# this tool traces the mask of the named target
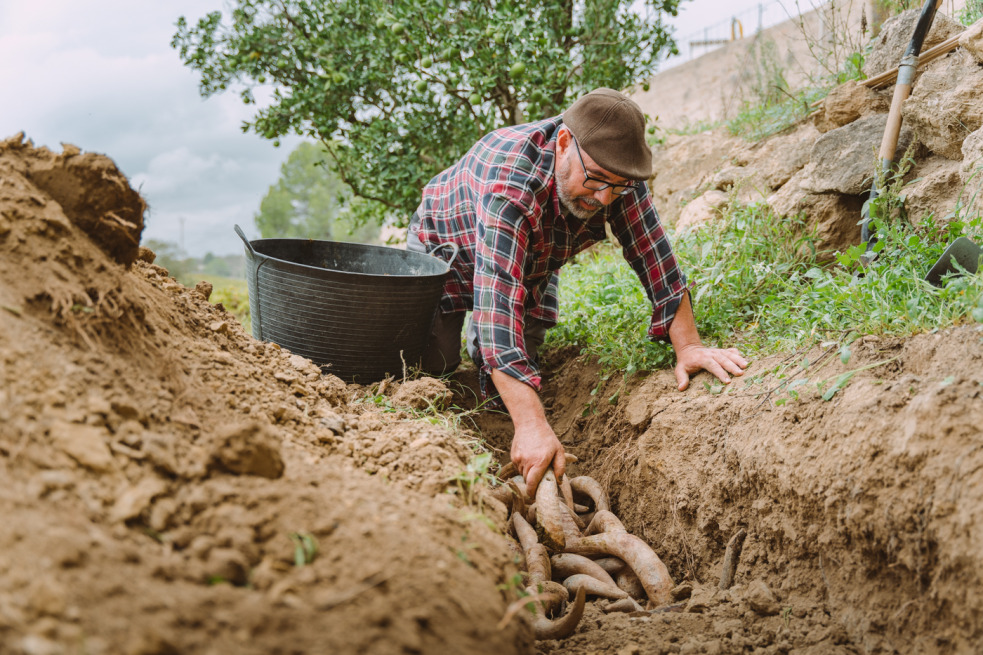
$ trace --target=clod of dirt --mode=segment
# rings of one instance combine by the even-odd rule
[[[239,475],[255,475],[272,479],[282,477],[284,470],[284,463],[280,453],[279,441],[268,426],[257,423],[229,427],[216,435],[212,451],[213,460],[226,470]]]
[[[213,289],[212,283],[203,280],[198,282],[195,286],[195,292],[199,294],[205,301],[209,300]]]
[[[422,410],[429,408],[442,409],[451,401],[452,393],[442,381],[427,376],[419,379],[406,382],[400,385],[392,399],[394,405],[411,409]]]
[[[129,267],[137,258],[144,224],[143,216],[147,205],[137,192],[131,188],[126,178],[109,158],[95,153],[81,153],[77,147],[65,144],[61,155],[57,155],[45,148],[31,149],[31,158],[25,158],[27,165],[26,176],[41,190],[60,205],[65,214],[117,262]],[[31,143],[24,144],[23,133],[0,144],[0,151],[7,149],[28,149]]]
[[[744,599],[754,611],[762,615],[769,616],[778,614],[781,609],[779,602],[768,586],[762,580],[754,580],[748,586],[744,593]]]
[[[115,467],[115,462],[104,438],[107,434],[105,429],[93,426],[76,424],[63,421],[56,421],[51,427],[49,433],[55,446],[64,452],[83,467],[96,471],[109,471]]]

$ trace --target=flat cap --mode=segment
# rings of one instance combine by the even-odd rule
[[[579,145],[599,166],[616,175],[633,180],[646,180],[652,175],[652,153],[645,139],[645,118],[639,106],[625,95],[615,90],[603,87],[594,90],[575,101],[562,115],[563,122],[577,139]]]

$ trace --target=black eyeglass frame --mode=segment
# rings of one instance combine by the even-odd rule
[[[617,185],[592,176],[588,173],[579,148],[576,137],[571,134],[571,137],[574,143],[578,158],[581,164],[585,179],[583,183],[584,188],[595,191],[600,191],[611,187],[613,195],[624,196],[628,195],[639,188],[638,183],[626,185]],[[587,182],[594,182],[598,186],[589,186]]]

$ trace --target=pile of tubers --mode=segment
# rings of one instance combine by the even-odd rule
[[[528,574],[526,590],[535,608],[533,627],[537,639],[561,639],[573,633],[583,614],[586,595],[614,600],[604,611],[643,611],[638,601],[646,601],[648,610],[668,604],[673,582],[666,567],[655,552],[642,539],[630,534],[611,511],[606,492],[598,482],[586,475],[568,479],[565,474],[558,482],[552,470],[547,471],[536,490],[535,499],[527,496],[525,481],[509,463],[498,473],[505,483],[491,493],[509,509],[511,529],[519,543]],[[593,507],[574,503],[575,496],[591,503]],[[568,612],[561,616],[562,609],[572,596],[573,600]],[[577,460],[568,455],[568,462]]]

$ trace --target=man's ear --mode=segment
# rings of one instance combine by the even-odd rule
[[[557,134],[557,147],[556,149],[558,154],[562,154],[569,148],[571,141],[571,134],[565,126],[561,126]]]

